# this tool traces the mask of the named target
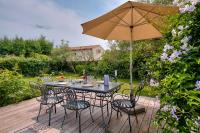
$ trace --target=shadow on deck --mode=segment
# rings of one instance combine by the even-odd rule
[[[62,107],[58,106],[57,109],[57,113],[52,113],[51,126],[48,126],[48,114],[46,114],[45,109],[43,109],[39,118],[39,122],[36,121],[36,119],[39,107],[39,103],[34,99],[24,101],[20,103],[11,105],[4,107],[0,108],[0,132],[3,133],[13,132],[22,133],[20,132],[27,133],[34,133],[38,132],[55,133],[59,132],[72,133],[78,133],[78,119],[76,119],[75,112],[68,111],[68,117],[65,122],[62,130],[60,129],[64,114],[64,111]],[[154,118],[155,114],[159,107],[159,101],[154,98],[146,97],[140,97],[138,104],[145,106],[146,112],[138,115],[139,124],[136,124],[135,117],[131,117],[133,132],[151,133],[156,132],[156,128],[154,126],[152,122]],[[83,133],[102,133],[105,131],[102,127],[102,120],[101,115],[100,108],[95,107],[93,114],[94,119],[94,123],[92,123],[91,118],[87,109],[82,112],[81,119],[81,128]],[[118,119],[116,113],[117,112],[113,111],[111,122],[109,126],[109,133],[128,133],[129,131],[128,118],[126,114],[122,114],[121,118],[120,114]],[[104,111],[106,116],[106,107]]]

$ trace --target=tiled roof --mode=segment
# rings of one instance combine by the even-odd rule
[[[85,50],[92,49],[98,47],[102,47],[99,45],[91,45],[87,46],[83,46],[75,47],[71,47],[69,48],[73,51],[81,50]]]

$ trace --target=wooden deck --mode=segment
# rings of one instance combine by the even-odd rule
[[[39,122],[36,121],[36,117],[38,112],[39,107],[39,103],[34,99],[24,101],[20,103],[11,105],[4,107],[0,108],[0,133],[11,133],[15,132],[20,133],[35,133],[39,132],[46,133],[55,133],[59,132],[72,133],[78,133],[78,120],[75,116],[75,112],[68,111],[68,117],[66,120],[62,130],[60,129],[64,114],[64,111],[62,107],[57,106],[57,113],[52,113],[51,127],[48,126],[48,114],[46,114],[45,109],[43,109],[39,118]],[[144,105],[147,113],[138,114],[139,124],[136,124],[134,116],[131,119],[134,133],[152,133],[156,132],[156,128],[154,126],[152,122],[154,118],[156,112],[159,107],[159,101],[154,98],[146,97],[140,97],[138,104]],[[81,119],[82,133],[103,133],[104,129],[102,127],[102,121],[100,109],[95,107],[93,114],[94,119],[94,123],[92,123],[91,118],[87,109],[82,112]],[[116,113],[114,110],[112,117],[111,122],[109,126],[109,133],[128,133],[129,131],[128,119],[126,114],[124,114],[117,119]],[[106,113],[106,108],[105,111]]]

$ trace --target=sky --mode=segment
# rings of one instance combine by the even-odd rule
[[[6,36],[10,38],[16,37],[16,36],[25,38],[26,39],[38,38],[42,35],[46,37],[50,41],[52,41],[55,45],[60,45],[62,39],[69,42],[70,46],[95,45],[97,44],[101,45],[105,48],[107,48],[107,41],[86,35],[82,34],[82,30],[81,23],[83,23],[102,15],[107,12],[120,5],[128,0],[0,0],[0,38]]]

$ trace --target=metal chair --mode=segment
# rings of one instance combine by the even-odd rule
[[[57,94],[51,87],[51,90],[48,89],[50,88],[46,87],[48,86],[42,85],[36,82],[30,81],[29,83],[31,88],[34,90],[38,90],[37,91],[39,90],[41,94],[40,98],[36,98],[36,100],[40,102],[40,106],[39,111],[37,117],[37,122],[43,105],[47,106],[48,107],[49,119],[49,124],[48,124],[50,127],[51,123],[51,113],[53,109],[53,107],[57,106],[55,105],[61,103],[63,100],[63,96],[61,95],[57,95]],[[56,112],[56,107],[55,109],[55,114]],[[57,91],[58,91],[57,87],[56,90]]]
[[[117,116],[118,118],[118,113],[122,111],[123,112],[127,114],[128,116],[129,125],[130,129],[130,132],[132,132],[131,122],[130,117],[131,115],[135,116],[137,124],[138,122],[137,113],[144,112],[145,112],[145,108],[141,108],[140,110],[136,110],[136,105],[139,99],[140,94],[142,90],[144,87],[144,83],[142,80],[139,85],[137,90],[136,90],[135,94],[132,98],[128,95],[123,93],[127,90],[131,91],[129,90],[131,89],[127,89],[123,90],[122,94],[114,94],[111,104],[111,113],[109,121],[110,124],[110,120],[112,115],[112,112],[113,108],[116,112],[117,110]],[[116,98],[117,97],[119,98]]]
[[[103,106],[102,107],[106,106],[107,108],[107,116],[109,116],[109,104],[111,101],[112,97],[115,92],[112,92],[108,93],[104,94],[106,93],[95,93],[95,95],[93,103],[93,109],[94,111],[94,106],[98,106],[96,104],[96,102],[98,99],[100,103],[99,102],[99,106]],[[117,82],[117,77],[113,76],[111,76],[111,81]],[[121,88],[117,89],[117,92],[119,89]]]
[[[68,89],[68,91],[67,89],[65,93],[64,91],[65,97],[66,95],[66,99],[61,106],[64,108],[65,113],[64,118],[62,122],[61,128],[62,128],[65,120],[67,116],[67,111],[66,111],[67,109],[70,110],[76,111],[77,115],[78,113],[79,123],[79,133],[81,133],[81,112],[86,109],[89,108],[90,112],[90,114],[92,121],[94,121],[91,113],[91,107],[89,102],[84,100],[81,100],[77,99],[77,97],[76,92],[72,89]]]

